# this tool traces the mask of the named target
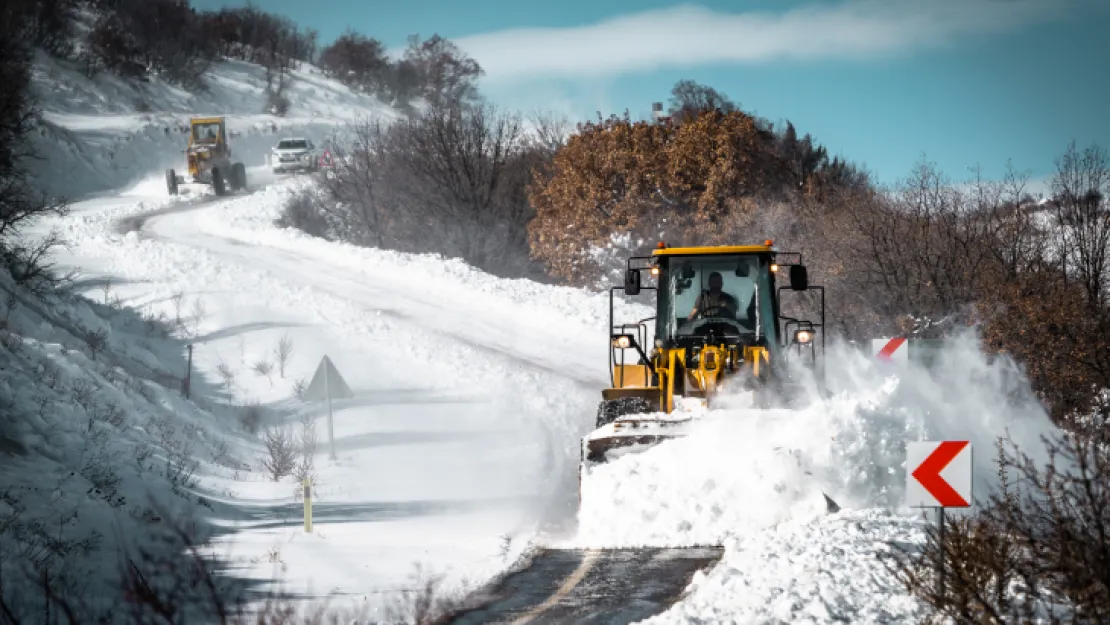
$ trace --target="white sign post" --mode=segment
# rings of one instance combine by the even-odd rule
[[[938,535],[942,554],[938,574],[938,589],[940,596],[944,596],[944,544],[945,508],[970,508],[973,500],[972,446],[968,440],[954,441],[940,441],[908,442],[907,447],[907,475],[906,494],[908,507],[926,508],[931,507],[937,511]]]
[[[330,456],[332,460],[336,459],[333,422],[332,398],[353,398],[353,393],[326,354],[322,359],[309,385],[304,394],[304,400],[324,400],[327,404],[327,418],[330,452]]]

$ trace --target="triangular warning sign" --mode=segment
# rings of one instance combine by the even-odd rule
[[[351,390],[330,359],[325,355],[317,369],[313,378],[304,394],[304,400],[325,400],[330,399],[350,398],[354,396]]]

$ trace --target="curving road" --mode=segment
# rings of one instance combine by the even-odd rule
[[[594,395],[608,382],[600,359],[592,356],[601,343],[595,340],[584,346],[554,332],[538,333],[533,326],[524,326],[511,314],[474,313],[454,306],[450,314],[444,314],[444,300],[419,284],[399,286],[396,281],[376,280],[373,274],[362,273],[315,256],[302,256],[284,249],[249,244],[197,227],[196,213],[242,197],[205,195],[161,208],[130,215],[115,221],[114,228],[119,235],[134,232],[141,238],[201,250],[228,268],[244,268],[264,274],[301,292],[317,293],[349,302],[368,316],[385,315],[394,329],[415,341],[433,343],[438,353],[454,351],[465,355],[454,359],[474,361],[464,353],[473,349],[481,354],[483,363],[493,363],[505,370],[527,374],[527,381],[550,387],[556,382],[563,383],[562,388],[549,391],[568,400],[567,391],[586,398],[585,403],[591,405]],[[542,495],[550,501],[545,517],[539,520],[546,532],[563,535],[574,523],[573,512],[577,499],[577,468],[559,448],[565,445],[566,432],[555,433],[545,419],[537,418],[535,422],[544,436],[545,474],[555,477],[549,490]],[[562,423],[575,423],[575,415],[562,415]],[[511,387],[521,384],[505,379],[502,384]]]
[[[317,257],[301,256],[286,249],[249,245],[198,227],[194,212],[215,207],[223,198],[208,196],[121,218],[114,226],[118,233],[138,232],[139,237],[202,251],[224,265],[259,272],[296,289],[346,301],[369,314],[384,314],[404,335],[427,337],[446,349],[477,350],[484,360],[553,384],[590,397],[607,383],[603,366],[593,356],[598,344],[575,343],[583,339],[538,332],[510,314],[487,313],[475,314],[463,308],[444,315],[444,302],[419,285],[400,285],[394,280],[376,280],[373,274],[357,273]],[[469,601],[471,608],[450,621],[459,625],[483,623],[631,623],[662,611],[680,597],[695,571],[714,564],[721,556],[721,548],[690,549],[542,550]],[[560,444],[543,419],[537,419],[546,436],[546,474],[564,476],[553,481],[553,491],[537,495],[550,501],[544,519],[548,532],[564,532],[572,525],[577,483],[574,461],[558,450]],[[351,518],[400,518],[501,503],[492,501],[448,502],[359,503],[316,507],[317,518],[339,520]],[[298,524],[296,505],[277,510],[269,507],[247,515],[247,526],[262,527]],[[376,433],[340,442],[344,445],[365,446],[389,443]]]

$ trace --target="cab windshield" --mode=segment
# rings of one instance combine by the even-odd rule
[[[219,135],[219,122],[199,124],[193,125],[193,139],[195,143],[206,143],[210,144],[216,142]]]
[[[661,267],[658,318],[657,337],[666,341],[709,334],[764,338],[773,343],[775,339],[775,330],[773,306],[773,287],[770,280],[769,262],[754,254],[739,255],[673,256],[660,258]]]

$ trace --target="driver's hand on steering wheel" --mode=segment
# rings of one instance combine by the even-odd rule
[[[700,311],[694,311],[698,313],[698,317],[702,318],[715,317],[735,317],[735,312],[731,310],[728,306],[722,305],[708,307],[704,310]]]

